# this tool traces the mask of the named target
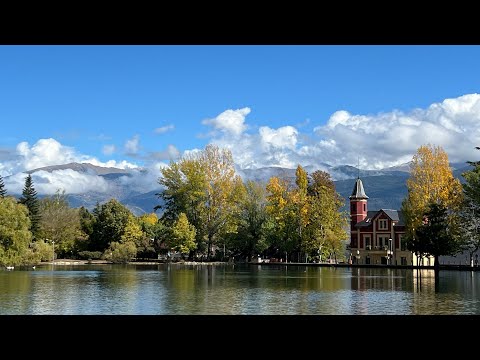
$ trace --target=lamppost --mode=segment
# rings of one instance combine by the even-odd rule
[[[387,265],[391,265],[392,253],[393,253],[392,248],[392,238],[387,239],[389,240],[389,244],[387,252]]]
[[[52,265],[55,265],[55,255],[54,246],[55,242],[56,241],[52,240],[52,256],[53,254],[52,259]]]

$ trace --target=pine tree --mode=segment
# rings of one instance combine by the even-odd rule
[[[37,197],[37,193],[34,188],[32,178],[30,174],[25,178],[25,185],[22,194],[22,198],[20,196],[19,203],[24,204],[28,208],[29,212],[29,216],[31,223],[30,229],[34,237],[36,236],[39,228],[39,223],[40,219],[39,212],[39,205]]]
[[[1,175],[0,176],[0,198],[4,198],[6,194],[6,190],[5,188],[3,179]]]

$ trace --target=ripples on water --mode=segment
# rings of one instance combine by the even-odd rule
[[[102,314],[120,315],[125,314],[183,314],[219,315],[223,314],[342,315],[467,314],[480,314],[480,272],[454,271],[441,271],[439,283],[435,286],[434,272],[430,270],[377,269],[262,265],[199,265],[164,264],[156,266],[134,265],[71,266],[39,267],[34,271],[0,271],[0,314],[73,314],[77,315]]]

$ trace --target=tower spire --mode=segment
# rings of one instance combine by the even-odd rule
[[[357,158],[357,166],[358,174],[357,178],[359,179],[360,178],[360,174],[359,159],[359,155]]]

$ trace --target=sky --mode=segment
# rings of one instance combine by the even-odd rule
[[[0,46],[0,175],[20,181],[23,177],[13,175],[40,167],[74,162],[89,162],[95,165],[157,170],[190,151],[203,148],[210,143],[230,149],[238,168],[281,167],[336,165],[359,165],[363,169],[379,169],[408,162],[421,144],[441,145],[452,163],[479,159],[480,139],[480,46],[372,45],[284,45],[190,45],[114,46],[100,45]],[[50,178],[45,181],[54,185],[56,180]]]

